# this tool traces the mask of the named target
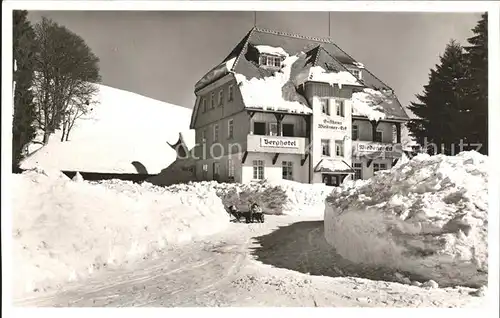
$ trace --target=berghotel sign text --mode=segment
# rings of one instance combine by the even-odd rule
[[[261,147],[268,147],[283,148],[298,149],[299,147],[298,143],[296,139],[282,139],[278,138],[262,137],[260,140]]]

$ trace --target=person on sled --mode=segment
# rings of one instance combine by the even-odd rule
[[[264,220],[263,211],[259,204],[255,202],[251,205],[250,212],[250,219],[252,223],[255,219],[256,220],[261,223],[264,223]]]

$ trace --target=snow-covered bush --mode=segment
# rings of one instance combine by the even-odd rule
[[[180,184],[167,187],[168,191],[175,191],[175,189],[179,189],[192,187],[215,190],[225,206],[235,205],[242,210],[248,210],[250,202],[258,202],[263,208],[264,213],[269,214],[294,214],[321,215],[324,210],[324,202],[326,197],[330,192],[332,188],[326,186],[322,184],[314,185],[306,184],[290,181],[272,182],[268,181],[252,182],[247,184],[231,183],[220,183],[213,181],[208,181],[204,182],[197,182],[186,184]]]
[[[327,199],[325,213],[325,236],[327,241],[334,246],[339,254],[351,261],[379,266],[385,266],[412,273],[424,279],[433,279],[442,286],[453,285],[481,285],[487,283],[488,261],[488,221],[488,158],[476,152],[463,152],[456,156],[431,156],[422,154],[405,163],[400,164],[388,171],[379,172],[373,179],[354,182],[348,182],[333,192]]]
[[[57,286],[69,280],[73,280],[88,276],[100,268],[114,266],[148,256],[160,249],[218,232],[228,225],[228,215],[224,210],[221,200],[212,189],[200,187],[191,187],[179,188],[174,192],[146,183],[141,185],[123,181],[113,180],[91,183],[83,181],[75,182],[61,174],[38,171],[30,171],[13,177],[13,246],[14,268],[14,291],[16,295],[23,293]]]

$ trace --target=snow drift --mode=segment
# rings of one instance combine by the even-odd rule
[[[221,199],[225,206],[236,205],[241,211],[247,211],[251,202],[257,202],[262,206],[264,213],[269,214],[307,215],[311,216],[323,214],[325,206],[325,199],[332,189],[322,184],[313,185],[307,184],[284,180],[286,181],[274,182],[264,181],[245,184],[231,183],[204,182],[192,183],[188,185],[175,185],[167,188],[188,188],[194,186],[204,189],[213,189]]]
[[[189,187],[179,188],[175,191],[153,186],[146,183],[140,185],[129,182],[114,180],[91,184],[76,177],[74,182],[59,172],[30,171],[17,175],[13,175],[13,220],[14,294],[18,295],[37,290],[47,289],[72,280],[87,277],[100,268],[116,266],[138,258],[151,256],[159,250],[174,244],[179,244],[218,232],[228,225],[228,216],[214,191],[206,187]]]
[[[347,183],[335,191],[327,198],[325,213],[325,236],[327,241],[334,246],[339,254],[350,261],[379,266],[385,266],[410,273],[426,280],[431,279],[443,286],[460,285],[476,287],[487,283],[488,262],[488,232],[487,228],[488,206],[488,158],[476,152],[463,152],[456,156],[452,157],[442,155],[432,156],[421,154],[406,163],[399,164],[389,171],[382,171],[371,179]]]
[[[185,140],[190,146],[194,146],[194,130],[189,130],[191,110],[183,107],[170,104],[118,89],[99,84],[99,93],[96,99],[99,103],[88,115],[77,120],[67,142],[60,142],[62,131],[57,131],[52,135],[47,145],[37,150],[22,162],[21,168],[30,169],[35,167],[73,171],[111,173],[145,173],[137,170],[132,162],[137,162],[146,168],[148,174],[157,174],[176,159],[176,153],[166,142],[173,144],[177,141],[180,132],[182,132]],[[36,149],[30,146],[31,151]]]

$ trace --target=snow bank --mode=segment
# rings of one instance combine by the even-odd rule
[[[67,142],[60,142],[62,131],[58,130],[50,138],[48,145],[38,149],[37,145],[29,146],[30,151],[38,150],[23,161],[21,165],[22,169],[30,169],[35,167],[74,171],[110,173],[139,173],[133,163],[137,162],[146,168],[148,174],[157,174],[176,159],[176,153],[166,142],[173,144],[178,140],[179,132],[182,132],[187,143],[194,144],[194,130],[189,130],[190,119],[192,110],[149,98],[133,93],[99,84],[99,93],[96,98],[99,102],[89,114],[77,120]],[[43,134],[37,138],[42,139]]]
[[[282,88],[290,79],[291,68],[293,64],[298,58],[298,56],[289,56],[286,53],[286,57],[283,62],[283,66],[281,70],[277,71],[271,76],[263,78],[254,78],[247,80],[243,74],[233,73],[238,84],[246,107],[268,110],[279,111],[284,111],[292,113],[297,113],[308,114],[313,113],[311,109],[297,101],[288,101],[283,98]]]
[[[166,189],[189,187],[196,186],[202,188],[214,189],[226,207],[235,204],[240,210],[244,211],[248,210],[250,202],[257,202],[263,207],[264,213],[271,214],[276,214],[299,215],[303,214],[313,216],[315,215],[322,216],[325,206],[325,199],[332,189],[322,184],[305,184],[284,180],[286,181],[274,182],[265,181],[259,182],[252,182],[247,184],[231,183],[218,183],[214,181],[192,183],[188,185],[174,185]]]
[[[297,84],[300,84],[304,81],[308,80],[310,81],[327,83],[332,86],[335,84],[337,84],[341,90],[342,85],[348,85],[361,86],[356,77],[349,72],[345,71],[339,72],[329,72],[325,71],[322,67],[318,66],[312,66],[308,71],[307,76],[300,76],[300,73],[297,79]]]
[[[381,104],[385,102],[390,103],[392,102],[382,92],[369,88],[365,88],[363,92],[359,92],[353,93],[351,98],[352,104],[352,115],[362,116],[366,116],[371,120],[381,120],[386,117],[383,108]]]
[[[13,224],[14,292],[16,296],[38,290],[49,289],[69,281],[87,277],[100,268],[118,266],[142,257],[148,257],[155,254],[158,250],[173,244],[179,244],[218,232],[228,225],[228,215],[224,210],[220,199],[212,189],[194,186],[168,190],[145,183],[141,185],[116,180],[104,181],[99,184],[93,184],[80,180],[75,182],[61,174],[43,173],[39,171],[32,171],[19,175],[13,175]]]
[[[325,236],[327,241],[334,246],[339,254],[350,261],[388,267],[411,273],[426,280],[431,279],[443,286],[456,285],[476,286],[487,284],[488,260],[487,227],[488,205],[487,200],[488,158],[476,152],[464,152],[454,157],[450,157],[442,155],[432,156],[421,154],[409,161],[398,165],[389,171],[382,171],[371,179],[347,183],[333,192],[327,199],[325,213]]]

